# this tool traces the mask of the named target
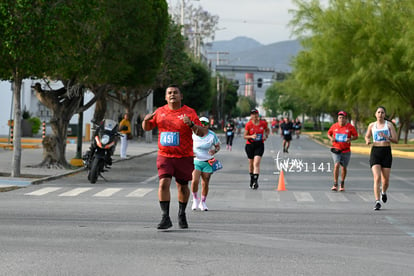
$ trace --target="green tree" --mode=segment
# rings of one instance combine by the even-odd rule
[[[256,107],[257,103],[250,98],[252,97],[240,96],[239,95],[238,100],[236,106],[239,112],[238,116],[243,117],[248,116],[250,115],[250,111]]]
[[[237,107],[238,97],[237,90],[238,92],[238,85],[237,85],[231,80],[226,80],[225,90],[224,105],[224,112],[223,112],[227,118],[232,118],[236,116],[237,116],[237,111],[238,111]]]
[[[185,96],[184,95],[183,103],[192,107],[199,113],[203,111],[210,111],[212,95],[211,90],[211,80],[210,73],[204,64],[193,62],[191,65],[191,69],[193,77],[191,83],[187,83],[183,86],[182,90]]]
[[[163,0],[130,0],[118,2],[114,0],[112,1],[106,1],[106,17],[110,26],[108,34],[102,43],[104,46],[102,54],[102,58],[97,60],[100,67],[103,63],[102,72],[97,71],[106,78],[97,77],[96,80],[107,87],[106,92],[111,92],[106,95],[125,107],[126,112],[130,112],[139,101],[146,98],[154,84],[162,63],[169,26],[170,19],[168,13],[167,3]],[[105,110],[97,110],[95,114],[95,119],[100,119]],[[105,108],[106,105],[102,104],[101,107]]]
[[[12,168],[11,177],[20,177],[21,159],[21,90],[22,80],[26,78],[43,75],[48,64],[47,56],[54,47],[55,27],[61,14],[62,2],[43,0],[4,0],[0,2],[0,34],[1,38],[0,47],[0,59],[2,62],[0,69],[0,79],[5,80],[10,80],[13,82],[14,122],[14,127]]]
[[[44,147],[47,152],[39,166],[69,167],[66,158],[66,143],[68,124],[73,115],[82,111],[95,103],[95,98],[83,106],[83,93],[87,90],[86,81],[94,81],[94,74],[100,66],[93,66],[102,51],[101,40],[109,26],[104,24],[106,19],[103,15],[105,11],[98,0],[72,0],[55,3],[62,3],[58,14],[53,14],[56,18],[54,29],[55,35],[51,39],[54,43],[47,53],[39,62],[46,62],[47,66],[40,76],[47,76],[43,86],[38,82],[33,87],[40,102],[52,111],[50,122],[53,134],[47,139],[57,146]],[[49,85],[49,79],[60,80],[64,86],[58,89],[52,89]]]
[[[183,103],[195,109],[198,113],[208,111],[211,106],[211,101],[212,97],[211,88],[210,74],[205,65],[190,60],[190,63],[185,66],[191,69],[191,77],[187,78],[189,79],[180,84],[175,82],[169,83],[178,85],[180,89],[184,96]],[[161,87],[155,90],[154,95],[154,106],[160,107],[166,104],[165,99],[165,91],[168,85],[168,83],[165,87]]]
[[[58,45],[50,55],[56,58],[46,75],[62,80],[64,87],[58,90],[44,89],[39,85],[35,86],[39,100],[54,112],[51,123],[56,143],[56,161],[57,165],[67,166],[65,155],[67,128],[69,121],[74,114],[84,111],[96,102],[94,121],[102,120],[106,111],[106,99],[110,97],[125,107],[126,111],[132,110],[136,103],[145,97],[147,92],[153,83],[160,66],[163,53],[169,18],[165,1],[161,0],[152,1],[148,0],[106,1],[91,1],[79,0],[71,1],[64,17],[59,21],[58,30],[59,35],[56,39]],[[83,104],[83,93],[88,89],[96,95],[93,99],[87,103]]]
[[[186,51],[184,41],[180,31],[181,29],[174,21],[170,20],[169,27],[168,35],[166,40],[164,53],[163,58],[161,63],[161,67],[157,75],[155,82],[155,88],[161,88],[163,91],[170,84],[176,84],[181,87],[183,84],[192,82],[193,74],[189,65],[192,62]]]
[[[413,18],[411,14],[414,5],[412,1],[366,0],[368,1],[346,0],[329,1],[329,6],[323,9],[318,1],[293,0],[298,7],[294,14],[294,18],[290,24],[295,27],[295,33],[301,36],[304,49],[294,60],[294,76],[303,88],[313,92],[312,98],[326,101],[325,112],[332,113],[340,108],[352,111],[357,122],[372,115],[370,111],[377,105],[389,102],[393,108],[390,113],[402,106],[395,106],[395,97],[399,97],[405,101],[399,103],[414,108],[413,77],[413,46],[411,42],[413,38]]]

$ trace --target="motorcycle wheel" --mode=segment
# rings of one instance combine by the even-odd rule
[[[88,176],[89,182],[93,184],[96,183],[100,170],[101,167],[103,163],[103,159],[99,158],[94,158],[92,162],[90,171]]]

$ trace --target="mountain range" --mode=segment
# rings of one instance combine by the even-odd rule
[[[216,41],[212,43],[211,47],[208,51],[208,57],[211,61],[213,68],[218,60],[218,64],[223,65],[255,66],[265,68],[272,68],[282,72],[290,72],[291,70],[290,62],[292,57],[296,56],[302,48],[298,40],[291,40],[278,42],[267,45],[264,45],[251,38],[245,37],[237,37],[231,40],[226,40]]]

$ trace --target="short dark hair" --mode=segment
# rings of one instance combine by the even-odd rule
[[[378,110],[380,108],[384,110],[385,114],[387,113],[386,110],[387,109],[383,106],[378,106],[376,110]]]
[[[178,86],[179,85],[174,84],[170,84],[170,86],[169,84],[165,90],[166,92],[168,88],[175,88],[181,95],[181,91]]]

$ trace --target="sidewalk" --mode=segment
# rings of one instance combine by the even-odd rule
[[[22,147],[21,166],[21,177],[12,178],[10,176],[12,169],[12,164],[13,150],[5,148],[0,148],[0,192],[11,190],[18,188],[40,183],[78,172],[85,169],[82,167],[73,169],[43,168],[34,168],[30,167],[40,164],[43,159],[43,149],[41,144],[37,147]],[[144,141],[132,140],[128,141],[127,159],[129,159],[155,152],[158,150],[156,137],[154,137],[152,143],[147,143]],[[67,144],[66,151],[66,159],[68,162],[76,156],[77,144]],[[120,144],[118,144],[113,159],[114,163],[122,161],[119,154]],[[82,154],[88,150],[90,146],[89,142],[82,143]],[[22,145],[24,144],[22,138]]]

